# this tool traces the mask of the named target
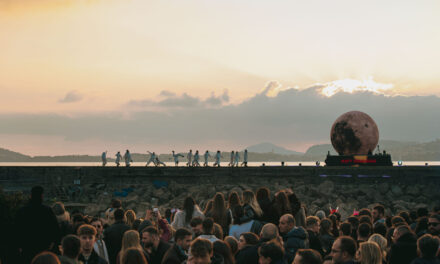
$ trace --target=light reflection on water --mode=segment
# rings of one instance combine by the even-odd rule
[[[93,166],[102,166],[102,162],[0,162],[0,166],[72,166],[76,167]],[[426,163],[431,166],[440,166],[440,161],[403,161],[403,166],[425,166],[425,162]],[[281,162],[252,162],[248,162],[248,166],[255,167],[262,166],[263,163],[267,166],[281,166]],[[306,162],[285,162],[284,165],[287,166],[299,166],[299,163],[303,166],[316,166],[316,162],[311,162]],[[144,167],[147,162],[133,162],[131,166],[134,167]],[[105,167],[116,167],[116,164],[113,162],[109,162]],[[168,166],[173,167],[175,166],[174,162],[163,162]],[[178,167],[186,167],[186,162],[180,162]],[[228,167],[228,162],[221,162],[221,167]],[[320,166],[324,166],[325,162],[320,160]],[[397,161],[393,161],[394,166],[397,166]],[[213,162],[209,162],[209,166],[213,166]],[[125,164],[121,162],[121,167],[125,167]],[[149,166],[151,167],[154,165],[150,164]],[[203,163],[200,164],[203,165]]]

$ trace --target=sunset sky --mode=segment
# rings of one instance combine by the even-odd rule
[[[0,0],[0,119],[8,120],[14,115],[35,116],[59,116],[73,119],[88,116],[100,116],[131,121],[137,114],[146,112],[165,114],[174,113],[176,105],[186,109],[187,105],[196,104],[204,107],[201,111],[212,111],[225,107],[232,108],[243,104],[260,94],[275,98],[279,92],[291,89],[302,91],[311,87],[319,87],[320,96],[330,97],[340,92],[369,92],[379,96],[440,96],[440,0],[390,1],[317,0],[313,1],[207,0],[202,1],[184,0]],[[18,118],[12,128],[0,122],[0,146],[33,155],[43,154],[98,153],[108,148],[114,150],[148,144],[163,152],[169,151],[168,141],[145,142],[138,141],[126,142],[94,137],[71,140],[61,132],[24,130]],[[199,147],[221,146],[242,148],[253,142],[239,143],[234,140],[207,138]],[[304,151],[309,145],[326,141],[318,138],[284,144],[295,150]],[[187,144],[175,141],[175,146],[186,150]],[[260,143],[260,139],[255,137],[254,144]],[[145,152],[145,147],[139,147],[139,151]]]

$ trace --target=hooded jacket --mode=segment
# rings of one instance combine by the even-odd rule
[[[298,249],[301,249],[308,248],[309,243],[308,240],[308,234],[306,230],[304,228],[300,227],[294,227],[293,229],[283,236],[284,245],[285,251],[285,259],[286,259],[288,263],[292,263],[296,253]]]

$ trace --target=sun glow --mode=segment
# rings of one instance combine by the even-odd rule
[[[361,92],[371,92],[379,94],[384,94],[395,86],[392,84],[387,84],[375,82],[371,76],[367,79],[363,80],[347,79],[343,79],[330,82],[323,84],[319,84],[323,86],[321,94],[325,96],[330,97],[340,92],[350,93]]]

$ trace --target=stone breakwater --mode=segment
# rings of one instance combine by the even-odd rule
[[[50,201],[62,200],[67,205],[74,203],[83,207],[86,214],[95,215],[105,210],[113,198],[121,199],[125,209],[133,209],[142,216],[145,210],[152,207],[158,207],[163,211],[167,208],[180,208],[186,195],[192,195],[202,208],[217,192],[223,192],[226,196],[232,191],[242,192],[247,189],[255,190],[263,186],[269,188],[272,194],[281,189],[290,188],[295,192],[302,203],[306,205],[309,214],[313,214],[318,210],[339,207],[341,213],[344,217],[350,215],[353,210],[372,206],[377,203],[382,204],[393,214],[401,210],[413,210],[420,207],[432,208],[440,202],[440,166],[388,167],[348,167],[297,167],[202,168],[170,167],[134,167],[130,168],[98,167],[0,167],[0,183],[4,191],[9,192],[21,191],[28,192],[33,185],[43,185],[46,190],[46,199]]]

